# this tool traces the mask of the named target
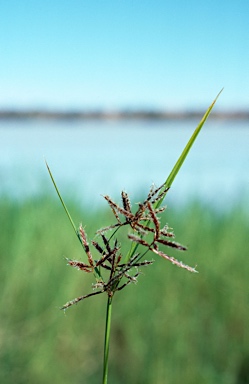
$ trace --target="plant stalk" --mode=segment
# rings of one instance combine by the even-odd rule
[[[104,354],[103,373],[103,384],[107,384],[108,376],[108,359],[109,355],[110,335],[111,323],[112,303],[112,297],[108,297],[106,312],[106,318],[105,333],[104,350]]]

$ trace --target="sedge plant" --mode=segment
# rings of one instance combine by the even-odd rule
[[[67,259],[68,265],[87,273],[92,273],[94,280],[91,292],[73,299],[63,305],[60,309],[65,310],[85,299],[102,293],[107,295],[107,299],[104,346],[103,377],[102,383],[107,384],[108,376],[108,363],[110,340],[112,306],[114,296],[118,291],[122,290],[132,283],[136,283],[142,269],[152,264],[155,261],[144,258],[151,253],[169,261],[173,264],[190,272],[197,273],[195,267],[191,267],[167,253],[166,249],[174,248],[180,251],[185,251],[186,247],[173,240],[175,236],[173,230],[167,225],[162,226],[160,222],[160,214],[166,209],[162,205],[166,195],[204,124],[221,92],[220,92],[205,113],[180,156],[165,182],[159,187],[152,187],[144,201],[137,204],[137,209],[133,209],[128,195],[124,190],[121,194],[122,204],[117,204],[108,196],[104,196],[113,214],[114,222],[108,226],[98,230],[94,239],[89,241],[85,230],[83,226],[76,227],[71,216],[59,191],[51,171],[47,163],[45,163],[57,193],[75,233],[83,248],[86,257],[85,261]],[[126,239],[130,244],[128,252],[124,253],[122,245],[119,239],[119,233],[125,228],[129,229],[125,233]],[[99,255],[96,260],[95,254]]]

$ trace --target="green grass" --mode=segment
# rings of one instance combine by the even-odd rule
[[[178,383],[195,384],[199,383],[240,384],[248,382],[237,379],[240,368],[249,359],[249,316],[248,307],[249,293],[248,278],[249,274],[248,245],[249,221],[241,206],[222,214],[194,202],[180,211],[170,207],[166,210],[165,219],[174,229],[177,241],[189,246],[189,250],[182,254],[176,253],[178,258],[191,266],[197,264],[198,274],[191,274],[170,264],[156,255],[150,256],[157,262],[143,270],[137,285],[132,285],[114,295],[115,307],[112,321],[109,378],[110,383],[173,384]],[[20,203],[6,200],[0,200],[1,224],[0,249],[1,258],[0,281],[1,290],[0,339],[0,383],[17,383],[77,383],[100,384],[102,375],[102,360],[105,318],[106,296],[100,295],[71,307],[65,314],[58,308],[72,298],[89,292],[92,277],[67,267],[64,257],[84,259],[83,251],[58,200],[39,198]],[[68,203],[68,207],[76,224],[82,221],[90,238],[96,230],[112,221],[109,211],[95,213],[79,211],[78,205]]]

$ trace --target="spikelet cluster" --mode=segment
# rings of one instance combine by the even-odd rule
[[[93,273],[95,280],[92,292],[86,295],[80,296],[66,303],[61,309],[65,309],[89,297],[103,293],[106,293],[109,297],[113,297],[114,293],[121,290],[131,283],[136,283],[140,273],[140,269],[153,263],[153,260],[144,260],[145,256],[149,251],[169,261],[174,264],[191,272],[197,272],[195,269],[170,256],[161,249],[167,247],[174,248],[180,251],[185,251],[187,248],[173,240],[174,234],[170,228],[166,225],[161,228],[159,216],[165,209],[165,207],[157,208],[158,204],[167,191],[163,185],[158,188],[152,188],[143,203],[139,203],[137,209],[133,214],[131,203],[128,195],[124,190],[121,194],[122,202],[122,206],[117,205],[109,196],[104,196],[115,217],[115,223],[97,231],[98,241],[94,240],[89,244],[85,230],[81,225],[78,230],[78,236],[87,257],[88,263],[84,263],[76,260],[67,259],[68,265],[78,269],[87,273]],[[126,237],[132,244],[131,250],[129,256],[123,257],[121,247],[117,238],[118,230],[125,226],[129,226],[131,231]],[[99,253],[99,258],[95,260],[89,245]]]

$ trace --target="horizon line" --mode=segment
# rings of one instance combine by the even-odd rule
[[[201,118],[205,112],[205,110],[198,109],[198,110],[191,109],[187,110],[166,110],[142,108],[136,109],[126,108],[114,110],[110,110],[98,108],[94,109],[74,109],[70,108],[66,109],[55,109],[27,108],[23,109],[9,108],[0,109],[0,120],[7,120],[31,119],[52,120],[177,120]],[[218,119],[230,119],[249,120],[249,110],[242,109],[240,110],[237,109],[230,111],[225,110],[213,111],[209,118]]]

